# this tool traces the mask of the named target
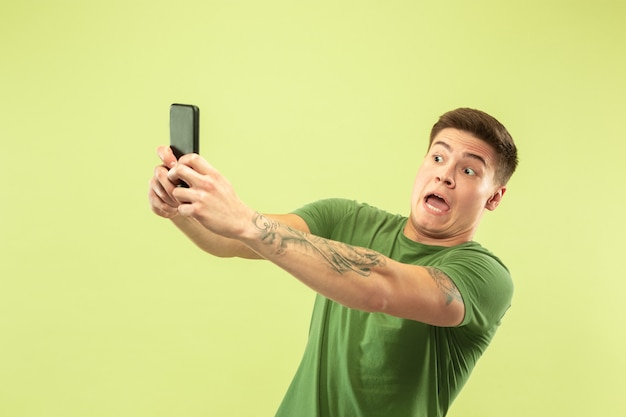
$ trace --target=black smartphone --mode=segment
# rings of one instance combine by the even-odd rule
[[[199,153],[199,109],[196,105],[178,104],[172,104],[170,107],[170,146],[177,159],[186,154],[193,153]]]

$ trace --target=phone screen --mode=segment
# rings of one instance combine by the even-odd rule
[[[186,154],[193,153],[199,153],[199,108],[193,105],[179,104],[172,104],[170,108],[170,146],[177,159]]]

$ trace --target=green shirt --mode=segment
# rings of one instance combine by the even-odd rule
[[[499,259],[474,241],[450,247],[424,245],[410,240],[403,233],[407,218],[385,212],[367,205],[346,200],[332,199],[311,204],[296,211],[306,222],[313,234],[352,245],[373,249],[401,263],[436,267],[446,273],[455,283],[463,298],[466,312],[462,324],[453,328],[444,328],[378,313],[369,313],[348,308],[319,295],[316,299],[311,321],[308,342],[300,365],[275,417],[430,417],[443,416],[465,383],[477,361],[492,339],[503,315],[510,306],[513,286],[509,273]]]

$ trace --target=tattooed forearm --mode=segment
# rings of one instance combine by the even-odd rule
[[[461,295],[458,289],[454,283],[445,273],[440,270],[436,268],[430,267],[426,267],[426,268],[430,275],[436,283],[441,290],[443,294],[446,298],[446,305],[448,305],[454,301],[462,301]]]
[[[352,271],[364,276],[369,276],[373,267],[385,265],[385,258],[380,254],[372,250],[356,247],[339,242],[329,240],[293,229],[265,216],[257,213],[253,221],[260,234],[261,241],[273,247],[277,254],[283,253],[289,245],[299,245],[318,254],[322,260],[334,270],[341,274]]]

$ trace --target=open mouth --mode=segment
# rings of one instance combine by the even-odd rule
[[[428,208],[435,212],[440,213],[450,210],[450,207],[446,200],[441,196],[433,193],[426,196],[425,200],[425,204],[426,204]]]

